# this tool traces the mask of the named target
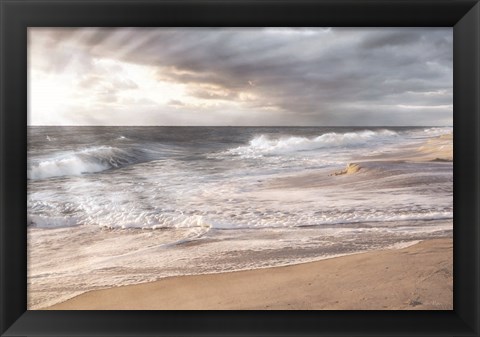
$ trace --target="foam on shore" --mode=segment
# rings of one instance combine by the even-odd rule
[[[174,277],[155,282],[88,292],[47,309],[53,310],[109,310],[116,309],[137,310],[217,310],[221,309],[286,310],[333,310],[337,309],[358,310],[453,310],[453,259],[451,238],[440,240],[430,240],[398,249],[364,253],[290,266],[217,274]]]

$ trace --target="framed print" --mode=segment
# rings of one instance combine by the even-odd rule
[[[141,28],[28,28],[29,91],[27,173],[28,310],[236,310],[274,309],[279,310],[453,310],[453,257],[452,248],[453,204],[452,28],[319,27],[303,28],[207,27]]]
[[[439,335],[478,336],[478,216],[479,44],[480,5],[476,1],[260,2],[181,1],[29,2],[6,1],[2,3],[1,220],[2,239],[1,330],[2,336],[49,335]]]

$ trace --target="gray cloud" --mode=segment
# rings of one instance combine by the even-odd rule
[[[416,42],[423,36],[411,31],[394,31],[392,32],[380,32],[369,37],[363,40],[361,44],[362,47],[367,49],[387,47],[393,46],[397,46],[408,45]]]
[[[452,123],[452,28],[391,28],[273,29],[251,28],[239,29],[210,28],[158,29],[142,28],[63,29],[38,29],[33,36],[40,36],[52,51],[51,61],[41,65],[50,72],[61,72],[73,58],[83,67],[82,71],[95,67],[91,59],[101,57],[154,67],[159,80],[185,83],[195,85],[189,94],[200,99],[240,101],[242,92],[254,94],[256,98],[244,101],[252,115],[261,115],[264,108],[276,109],[283,124],[324,125],[436,125]],[[110,69],[100,81],[105,88],[107,82],[111,84],[110,90],[135,88],[136,84],[128,79],[120,81],[114,77],[114,70]],[[85,78],[85,84],[101,79]]]

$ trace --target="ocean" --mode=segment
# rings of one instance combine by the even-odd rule
[[[418,148],[431,138],[452,133],[452,127],[86,127],[32,127],[28,127],[28,224],[28,309],[36,309],[57,303],[89,290],[151,281],[170,276],[222,272],[293,264],[377,249],[393,249],[426,239],[451,236],[453,229],[453,163],[448,161],[415,162],[395,159],[397,154]],[[350,163],[365,163],[356,175],[334,174]]]

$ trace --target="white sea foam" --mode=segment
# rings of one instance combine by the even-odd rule
[[[424,135],[428,137],[437,136],[445,134],[449,134],[452,133],[453,129],[452,127],[431,127],[433,128],[429,128],[423,129],[421,130]]]
[[[104,171],[109,169],[122,167],[132,163],[138,162],[141,158],[138,153],[110,146],[96,146],[75,151],[61,152],[39,158],[33,158],[30,162],[27,171],[27,177],[32,180],[63,176],[72,176],[90,173],[94,173]]]
[[[32,215],[28,215],[28,222],[31,227],[32,226],[42,228],[55,228],[72,227],[76,226],[80,224],[80,218],[76,217],[48,216]]]
[[[68,203],[63,195],[51,196],[52,202],[41,202],[32,200],[41,196],[33,195],[29,201],[29,208],[33,214],[28,220],[33,227],[67,227],[81,225],[115,229],[175,229],[198,228],[233,229],[260,228],[286,228],[364,223],[394,223],[400,221],[435,220],[451,219],[454,215],[451,207],[441,205],[448,203],[448,199],[436,199],[437,204],[422,210],[418,205],[427,205],[427,200],[419,196],[409,207],[404,203],[413,201],[412,197],[403,197],[399,195],[390,198],[386,195],[372,208],[366,208],[363,200],[358,200],[356,194],[344,199],[343,208],[335,204],[335,198],[318,197],[316,193],[311,194],[307,191],[290,194],[286,196],[280,195],[272,201],[273,194],[259,191],[245,192],[242,198],[230,199],[219,197],[228,191],[219,186],[200,193],[190,192],[189,205],[176,206],[177,210],[156,208],[150,205],[165,203],[163,196],[159,196],[147,201],[136,200],[127,193],[119,194],[117,198],[110,197],[108,201],[102,195],[86,197],[70,195]],[[258,200],[262,205],[268,200],[267,208],[252,205],[252,200]],[[239,187],[231,186],[231,194]],[[326,189],[325,193],[332,193]],[[297,197],[300,201],[294,202]],[[99,185],[98,190],[103,190]]]
[[[127,207],[120,207],[113,204],[108,206],[97,206],[98,200],[93,199],[91,200],[82,200],[81,204],[76,206],[71,202],[65,203],[57,202],[53,205],[34,203],[30,204],[30,208],[36,211],[48,212],[50,215],[30,214],[28,220],[30,226],[42,228],[50,228],[71,227],[80,225],[95,226],[100,228],[119,229],[169,229],[204,228],[211,228],[212,224],[205,216],[199,215],[168,214],[159,212],[158,210],[148,211]]]
[[[28,179],[43,179],[53,177],[72,175],[78,175],[86,173],[100,172],[110,168],[109,164],[97,162],[87,162],[75,155],[46,160],[32,165],[27,171],[27,175]]]
[[[242,146],[229,150],[229,153],[248,157],[252,157],[266,155],[277,155],[286,154],[299,151],[308,151],[325,148],[350,147],[361,145],[368,143],[372,145],[373,142],[380,142],[391,138],[397,136],[396,132],[389,130],[383,130],[375,131],[365,130],[357,132],[338,133],[332,132],[323,134],[313,138],[293,136],[274,138],[263,134],[255,137],[246,146]]]
[[[421,242],[421,240],[412,240],[414,241],[409,241],[396,243],[387,248],[389,249],[403,249],[412,246]]]

